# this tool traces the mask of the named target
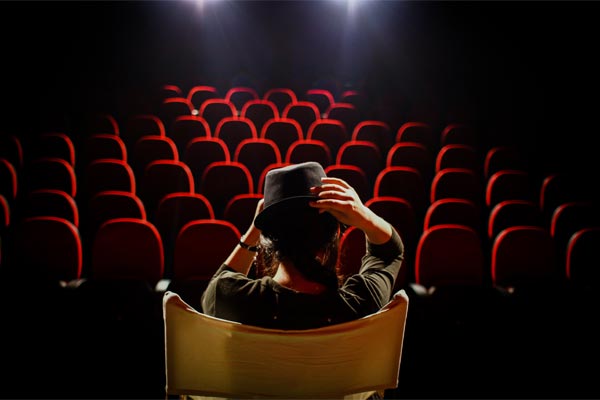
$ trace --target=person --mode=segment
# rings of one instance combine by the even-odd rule
[[[209,315],[246,324],[276,329],[306,329],[326,326],[360,318],[377,311],[391,299],[404,254],[404,247],[398,232],[386,221],[363,204],[356,192],[349,184],[339,178],[327,177],[321,165],[315,162],[305,162],[270,170],[266,176],[263,199],[257,205],[253,222],[231,253],[211,279],[201,298],[203,312]],[[360,271],[341,281],[336,269],[339,251],[339,241],[343,226],[354,226],[363,231],[367,240],[366,254],[362,259]]]

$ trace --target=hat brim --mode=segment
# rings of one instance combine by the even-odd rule
[[[284,220],[289,220],[297,216],[297,211],[311,209],[318,213],[318,210],[313,208],[308,205],[309,201],[313,201],[316,200],[316,196],[307,196],[309,195],[287,198],[272,204],[262,210],[254,219],[254,225],[261,230],[266,230],[275,225],[280,225],[286,221]]]

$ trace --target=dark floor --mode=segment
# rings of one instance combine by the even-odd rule
[[[494,291],[440,291],[428,297],[421,297],[408,289],[410,302],[398,388],[386,391],[386,398],[599,398],[596,362],[600,353],[597,342],[600,333],[591,316],[596,309],[591,299],[573,294],[567,289],[554,292],[536,292],[533,297],[504,295]],[[147,291],[145,287],[129,283],[66,290],[36,289],[24,284],[20,289],[6,291],[3,304],[2,357],[4,368],[0,398],[165,398],[163,331],[160,294]]]

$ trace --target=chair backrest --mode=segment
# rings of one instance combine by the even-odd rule
[[[90,115],[86,116],[84,124],[85,124],[84,132],[89,135],[102,134],[110,134],[114,135],[119,136],[120,133],[119,128],[119,124],[113,114],[107,113],[93,113]]]
[[[252,100],[258,100],[259,96],[255,89],[250,87],[236,86],[232,87],[226,92],[225,99],[231,102],[235,107],[238,115],[241,114],[241,111],[246,103]]]
[[[220,120],[214,132],[214,136],[222,140],[227,145],[230,155],[234,155],[238,146],[243,140],[257,138],[258,136],[254,125],[252,121],[243,117],[225,117]]]
[[[56,280],[66,282],[80,278],[82,271],[82,247],[80,234],[76,226],[66,219],[52,216],[37,216],[24,219],[17,224],[13,243],[14,247],[11,250],[11,271],[20,276],[33,280],[42,279]]]
[[[0,195],[4,196],[9,203],[13,203],[17,198],[20,191],[19,188],[19,178],[17,172],[17,170],[12,163],[8,160],[4,158],[0,158]]]
[[[123,191],[132,193],[136,193],[137,188],[135,175],[132,168],[126,161],[114,159],[99,159],[91,162],[86,168],[83,183],[84,185],[82,197],[86,202],[96,194],[102,191],[109,190]]]
[[[223,219],[232,223],[241,232],[245,233],[252,223],[254,218],[256,207],[260,199],[263,199],[263,194],[255,193],[248,193],[244,194],[239,194],[234,196],[226,205],[223,215]]]
[[[286,106],[291,103],[295,103],[298,101],[297,97],[295,93],[291,88],[280,87],[278,88],[272,88],[267,91],[263,96],[263,100],[268,100],[274,103],[277,108],[279,113],[282,114]]]
[[[192,140],[199,137],[210,137],[212,134],[207,121],[201,117],[193,115],[184,115],[176,118],[169,130],[167,136],[170,137],[176,146],[181,159],[185,154],[187,144]]]
[[[325,398],[339,398],[353,394],[364,394],[358,398],[365,398],[374,392],[397,387],[409,300],[404,291],[399,291],[380,311],[357,320],[322,328],[288,331],[261,328],[215,318],[198,312],[187,304],[175,293],[168,291],[163,298],[163,309],[165,333],[166,393],[170,395],[203,395],[235,398],[246,397]]]
[[[151,135],[166,136],[166,130],[163,122],[157,115],[151,114],[137,114],[132,116],[131,116],[126,120],[125,129],[120,135],[128,151],[132,151],[134,146],[138,139],[146,135]]]
[[[437,152],[438,147],[438,143],[434,135],[432,127],[428,123],[415,121],[410,121],[402,124],[397,130],[396,135],[395,142],[414,142],[422,144],[431,152]]]
[[[212,98],[204,101],[200,107],[198,115],[205,119],[209,125],[212,133],[215,133],[218,123],[224,118],[236,116],[236,110],[234,104],[224,99],[218,98]]]
[[[99,159],[115,159],[127,162],[127,150],[125,144],[121,138],[114,134],[107,133],[103,134],[95,134],[88,136],[85,140],[85,144],[82,152],[84,166],[88,165],[92,162]]]
[[[195,193],[195,186],[193,174],[187,165],[183,162],[170,160],[158,160],[150,163],[146,168],[141,178],[140,184],[136,193],[144,203],[148,217],[151,221],[155,217],[159,203],[163,197],[171,193],[182,192]]]
[[[319,119],[311,124],[306,134],[306,139],[319,140],[326,143],[331,153],[332,159],[335,160],[340,147],[346,142],[350,140],[350,136],[342,122],[338,120],[328,119]]]
[[[382,155],[386,155],[394,143],[395,138],[388,123],[383,121],[375,120],[364,120],[357,123],[352,132],[351,136],[351,140],[359,140],[370,141],[377,145]]]
[[[374,143],[367,141],[348,141],[339,148],[335,162],[337,164],[344,164],[355,165],[361,168],[366,173],[368,181],[374,182],[377,176],[383,169],[385,165],[385,158]]]
[[[304,138],[302,128],[299,123],[295,120],[287,118],[281,118],[275,119],[275,118],[266,121],[263,126],[259,137],[273,140],[277,145],[283,158],[290,147],[294,142],[302,140]]]
[[[32,160],[29,164],[25,173],[26,187],[25,192],[29,192],[38,189],[55,189],[64,191],[75,198],[77,193],[77,181],[74,167],[62,158],[52,157],[43,157]]]
[[[561,282],[564,277],[558,263],[556,247],[549,232],[545,228],[534,226],[512,226],[500,232],[493,241],[491,249],[491,272],[492,284],[496,287],[510,288],[554,285]]]
[[[469,169],[480,175],[481,173],[481,165],[482,163],[479,158],[477,151],[473,146],[462,144],[449,144],[442,147],[436,155],[435,166],[435,174],[445,168],[464,168]]]
[[[360,120],[360,114],[358,109],[352,104],[348,103],[336,102],[331,105],[328,109],[325,114],[325,118],[338,120],[342,122],[346,129],[348,133],[353,132],[355,126]]]
[[[232,161],[232,157],[224,141],[218,138],[212,137],[199,137],[191,140],[186,147],[183,160],[190,169],[194,178],[195,187],[200,188],[201,178],[208,165],[215,161],[228,162]]]
[[[320,163],[324,169],[325,168],[332,164],[333,160],[329,149],[325,143],[318,140],[313,140],[305,139],[307,140],[302,140],[292,143],[285,155],[284,162],[291,163],[300,163],[310,161],[314,161]]]
[[[106,221],[98,230],[93,241],[91,265],[93,279],[106,280],[141,280],[153,285],[163,278],[164,270],[164,258],[162,240],[158,231],[155,226],[146,220],[134,218],[117,218]]]
[[[323,115],[327,110],[335,101],[334,97],[330,90],[317,88],[313,88],[306,91],[304,96],[305,100],[309,101],[315,104],[319,111],[320,115]]]
[[[426,189],[426,185],[418,171],[414,168],[397,166],[384,168],[377,176],[374,186],[373,193],[373,197],[388,196],[399,197],[407,200],[420,218],[423,214],[427,206]]]
[[[445,198],[461,198],[473,201],[477,206],[484,206],[484,189],[483,184],[478,176],[473,170],[465,168],[444,168],[434,175],[430,188],[430,204],[436,201]]]
[[[219,94],[217,88],[213,86],[198,85],[193,87],[189,90],[187,94],[187,98],[191,101],[195,109],[196,110],[200,110],[201,107],[206,100],[211,99],[218,98]]]
[[[415,280],[417,284],[428,288],[432,286],[437,287],[460,285],[461,286],[482,286],[484,282],[484,256],[480,237],[475,230],[467,226],[455,224],[440,224],[431,227],[423,232],[417,246],[415,262]]]
[[[264,169],[270,164],[282,162],[282,156],[276,143],[270,139],[258,138],[248,138],[239,142],[233,157],[233,161],[242,163],[248,168],[252,176],[255,188],[257,187],[261,175]]]
[[[533,178],[527,171],[515,170],[502,170],[493,174],[487,181],[485,189],[485,198],[486,206],[490,209],[503,200],[523,200],[534,201],[539,190],[535,183]]]
[[[28,148],[28,156],[32,159],[36,159],[46,157],[52,157],[62,159],[64,160],[74,168],[76,159],[76,151],[72,139],[67,134],[60,132],[51,132],[47,133],[43,133],[34,139],[32,146]]]
[[[282,117],[295,120],[301,125],[303,137],[305,137],[311,124],[315,121],[320,119],[321,117],[320,113],[317,107],[314,103],[307,101],[299,101],[287,104],[282,113]]]
[[[21,216],[24,217],[49,216],[59,217],[67,220],[72,223],[75,227],[79,228],[79,211],[78,206],[74,198],[70,195],[62,190],[50,189],[38,189],[27,193],[22,205]]]
[[[197,219],[189,222],[181,228],[175,242],[173,270],[173,280],[201,279],[208,282],[226,259],[232,249],[238,242],[241,236],[240,232],[232,223],[225,220],[209,219]]]
[[[191,116],[194,109],[193,103],[188,99],[184,97],[168,97],[170,98],[165,98],[159,106],[158,116],[163,122],[165,126],[167,136],[174,121],[181,116]]]
[[[483,169],[484,178],[488,179],[495,173],[502,170],[508,169],[525,171],[529,170],[525,157],[520,151],[520,150],[513,146],[495,146],[488,150],[485,155]]]
[[[433,202],[429,205],[425,214],[423,226],[424,231],[435,225],[448,224],[456,224],[468,226],[478,232],[483,228],[482,213],[481,207],[470,200],[462,198],[444,198]]]
[[[156,160],[168,160],[179,161],[179,156],[178,151],[176,146],[172,139],[167,136],[147,135],[140,138],[135,144],[132,150],[130,159],[128,162],[132,168],[136,179],[140,180],[147,165]]]
[[[255,100],[251,100],[245,103],[241,111],[240,116],[250,119],[253,122],[258,133],[262,132],[262,128],[266,121],[279,118],[279,112],[275,104],[268,100],[260,99]]]
[[[463,123],[448,123],[443,129],[440,135],[440,139],[439,143],[440,147],[450,144],[463,144],[470,145],[477,148],[479,140],[478,139],[476,129],[469,124]]]
[[[199,193],[203,194],[210,201],[216,218],[221,219],[227,204],[235,195],[246,193],[254,193],[254,186],[252,177],[250,172],[244,164],[237,162],[213,162],[207,168],[202,176]]]
[[[390,149],[386,156],[386,167],[395,166],[405,166],[417,169],[421,174],[424,180],[429,183],[431,180],[434,173],[434,157],[430,150],[421,143],[415,142],[396,142]]]

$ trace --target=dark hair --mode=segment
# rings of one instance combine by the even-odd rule
[[[339,223],[332,215],[326,212],[319,214],[316,209],[304,207],[287,211],[287,218],[281,219],[281,223],[261,232],[259,251],[256,261],[257,272],[261,275],[274,275],[280,261],[289,261],[306,278],[312,281],[321,283],[330,288],[335,288],[339,286],[341,277],[337,273],[337,268],[339,244]],[[321,258],[317,257],[322,252]]]

